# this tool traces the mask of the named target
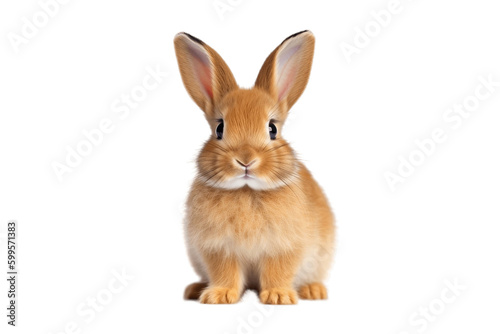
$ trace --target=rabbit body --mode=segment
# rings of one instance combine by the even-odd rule
[[[186,299],[199,299],[204,303],[233,303],[238,301],[246,288],[258,290],[262,303],[277,304],[295,304],[298,296],[305,299],[324,299],[328,296],[323,282],[332,261],[335,230],[334,217],[323,191],[289,145],[281,136],[281,130],[289,110],[303,91],[309,76],[314,40],[311,32],[303,32],[287,38],[266,60],[253,88],[244,90],[237,86],[228,67],[216,52],[203,42],[187,34],[179,34],[175,41],[177,56],[182,77],[189,94],[204,112],[213,133],[202,149],[197,160],[198,174],[193,183],[187,202],[185,233],[190,260],[201,281],[187,286],[185,293]]]

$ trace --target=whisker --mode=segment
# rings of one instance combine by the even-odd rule
[[[206,150],[204,151],[206,152],[216,154],[221,156],[225,156],[225,155],[216,151]]]
[[[222,172],[221,175],[214,183],[215,186],[218,186],[223,179],[224,178],[224,174]]]
[[[299,197],[288,183],[279,176],[278,174],[271,170],[271,171],[277,178],[283,182],[283,184],[287,186],[297,198],[299,201],[299,203],[301,203],[301,199]]]
[[[205,182],[205,183],[214,176],[222,171],[223,169],[222,167],[218,167],[214,170],[209,170],[203,173],[198,173],[198,176],[202,178],[213,173],[213,175],[208,178]]]
[[[207,184],[208,184],[209,181],[214,177],[219,174],[222,170],[220,170],[216,172],[208,178],[206,179],[204,183]]]
[[[271,152],[283,147],[289,145],[286,143],[283,144],[276,147],[273,147],[263,152],[264,153]]]

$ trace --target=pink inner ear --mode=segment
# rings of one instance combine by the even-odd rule
[[[192,56],[191,60],[194,72],[198,80],[204,94],[211,99],[213,98],[212,79],[212,74],[211,63],[206,52],[202,51],[195,47],[190,47],[189,50]]]
[[[296,58],[297,53],[301,46],[300,44],[296,45],[288,46],[283,50],[279,53],[277,61],[277,91],[279,100],[286,98],[296,78],[298,62]]]
[[[287,72],[282,75],[278,84],[278,99],[281,100],[287,96],[289,92],[293,82],[294,81],[296,72],[295,68],[291,66],[291,67]]]

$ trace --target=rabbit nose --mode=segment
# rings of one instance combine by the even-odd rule
[[[233,157],[236,163],[241,166],[247,169],[258,161],[258,157],[254,149],[249,145],[243,145],[238,149],[236,153]]]
[[[241,162],[240,160],[236,159],[235,159],[237,163],[243,167],[247,168],[254,164],[256,161],[256,159],[255,159],[248,163]]]

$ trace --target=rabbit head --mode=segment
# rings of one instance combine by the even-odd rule
[[[289,111],[305,89],[311,69],[315,42],[313,34],[308,31],[303,31],[286,38],[266,59],[257,77],[254,87],[250,89],[243,89],[238,86],[230,69],[218,53],[202,41],[186,33],[177,34],[174,41],[177,59],[182,79],[186,89],[193,100],[203,111],[213,132],[198,156],[197,163],[200,180],[211,186],[226,189],[237,189],[247,186],[255,190],[271,190],[288,184],[298,177],[298,162],[292,149],[282,137],[282,128]]]

